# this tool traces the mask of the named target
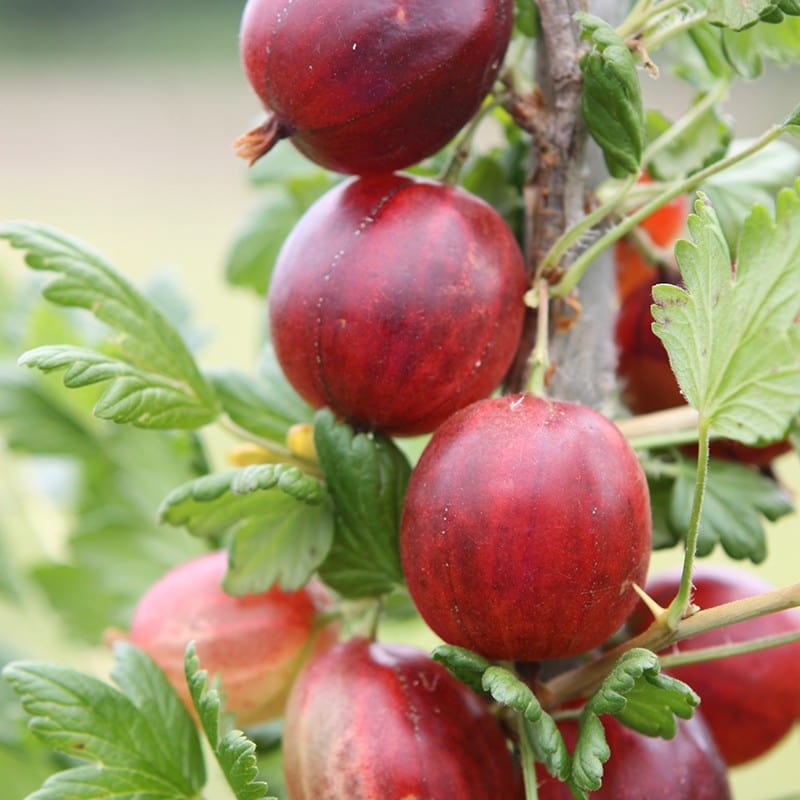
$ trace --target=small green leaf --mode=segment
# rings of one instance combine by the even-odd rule
[[[467,649],[451,645],[441,645],[432,650],[432,658],[442,664],[459,680],[469,686],[478,693],[484,692],[482,681],[483,675],[490,666],[490,662],[483,657]]]
[[[227,781],[237,800],[276,800],[267,796],[268,784],[258,780],[258,768],[255,753],[256,745],[240,731],[226,729],[227,722],[221,717],[221,701],[218,691],[214,688],[209,689],[207,672],[201,670],[194,643],[190,643],[185,654],[185,674],[194,706],[206,737]]]
[[[604,765],[609,759],[611,752],[606,741],[604,728],[597,715],[587,707],[583,708],[578,725],[578,734],[573,754],[570,775],[567,781],[576,797],[583,800],[587,797],[588,793],[595,791],[601,787]]]
[[[133,646],[122,643],[115,648],[117,664],[113,674],[120,689],[69,668],[31,662],[12,662],[2,672],[20,697],[25,710],[30,716],[29,726],[36,736],[50,747],[89,764],[76,766],[50,777],[39,791],[30,796],[29,800],[80,800],[111,797],[129,800],[146,797],[153,800],[195,800],[205,781],[205,769],[199,741],[192,719],[163,674],[145,654]]]
[[[264,592],[277,582],[286,591],[296,590],[304,585],[328,553],[333,533],[333,521],[327,494],[321,483],[295,467],[282,464],[265,464],[206,476],[178,487],[163,502],[160,511],[161,520],[175,526],[185,526],[194,536],[209,537],[231,535],[229,570],[224,582],[225,589],[235,595]]]
[[[652,176],[662,180],[671,180],[683,176],[692,174],[724,157],[732,140],[733,125],[730,119],[722,116],[716,108],[711,108],[700,116],[678,136],[670,140],[669,145],[659,150],[653,159],[647,166],[648,171]],[[671,128],[671,124],[659,111],[649,111],[647,115],[648,140],[653,140]],[[695,98],[695,104],[702,99],[702,94]]]
[[[606,165],[611,175],[620,178],[639,172],[645,139],[645,126],[640,83],[635,60],[625,43],[608,24],[599,18],[584,12],[574,15],[582,28],[582,36],[591,42],[592,47],[581,60],[584,83],[582,99],[582,113],[589,133],[602,149]]]
[[[763,518],[773,521],[792,512],[794,508],[790,497],[776,481],[747,466],[717,459],[711,459],[709,466],[703,510],[699,531],[697,553],[701,557],[709,554],[719,542],[727,554],[734,559],[748,559],[755,563],[761,563],[768,553]],[[688,529],[692,496],[696,477],[696,468],[693,462],[681,460],[679,473],[673,487],[669,507],[669,526],[677,535],[684,538]]]
[[[683,682],[661,674],[657,655],[643,648],[634,648],[623,654],[586,705],[595,715],[612,714],[622,723],[647,736],[671,739],[677,731],[675,716],[689,720],[700,701],[699,696]]]
[[[678,241],[675,253],[686,289],[662,284],[653,289],[653,329],[666,345],[673,371],[687,400],[700,413],[700,426],[709,425],[715,434],[751,445],[761,445],[784,438],[791,422],[800,410],[800,328],[795,321],[800,313],[800,198],[795,190],[787,189],[779,194],[774,222],[763,207],[755,206],[745,222],[740,240],[735,270],[716,215],[702,194],[687,222],[693,241]]]
[[[342,595],[351,598],[368,597],[388,593],[404,582],[398,544],[401,512],[411,468],[405,456],[390,439],[377,434],[355,434],[349,426],[337,423],[329,410],[323,409],[315,416],[314,439],[318,456],[335,509],[335,533],[330,552],[320,568],[320,574],[325,582]]]
[[[212,421],[217,415],[217,402],[210,388],[203,380],[184,342],[162,313],[98,254],[81,242],[47,226],[20,222],[10,222],[0,227],[0,238],[6,238],[13,247],[26,251],[25,262],[33,269],[60,273],[42,292],[54,304],[88,309],[96,318],[116,331],[105,352],[70,346],[44,346],[24,354],[19,362],[45,371],[66,370],[65,384],[72,388],[111,382],[95,405],[95,414],[102,418],[152,428],[195,428]]]
[[[537,760],[544,764],[549,774],[562,780],[567,780],[570,774],[571,760],[560,732],[553,718],[543,710],[532,690],[512,673],[504,668],[497,666],[490,666],[484,672],[482,679],[482,688],[501,704],[514,709],[523,716],[527,723],[525,729]]]
[[[97,449],[98,443],[94,434],[82,420],[39,380],[15,366],[0,366],[0,424],[4,426],[7,445],[12,449],[36,455],[65,455],[81,457],[88,456]]]

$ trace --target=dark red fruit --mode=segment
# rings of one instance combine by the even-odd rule
[[[522,326],[526,283],[521,252],[507,224],[489,205],[460,189],[403,175],[386,175],[352,179],[328,192],[307,211],[283,245],[268,292],[272,336],[278,360],[294,388],[315,407],[326,405],[357,427],[401,436],[429,432],[456,410],[488,394],[497,386],[512,360]]]
[[[482,400],[455,415],[436,431],[411,475],[402,518],[401,551],[404,571],[413,601],[428,624],[445,641],[477,651],[490,658],[529,661],[559,658],[586,651],[604,642],[624,622],[637,600],[631,584],[645,581],[651,546],[651,520],[648,487],[637,457],[617,428],[600,413],[576,404],[545,400],[528,394]]]
[[[287,707],[283,743],[286,784],[289,800],[512,800],[515,792],[515,773],[504,735],[482,700],[423,652],[404,646],[381,644],[357,638],[335,646],[310,661],[297,680]]]
[[[678,731],[672,740],[648,737],[631,730],[609,715],[602,718],[611,755],[604,767],[602,787],[589,795],[594,800],[729,800],[731,796],[725,765],[701,715],[696,713],[691,720],[678,720]],[[566,785],[548,776],[543,768],[536,766],[541,781],[538,794],[539,800],[573,800],[573,796]],[[574,748],[577,732],[577,722],[566,719],[558,724],[570,752]]]
[[[652,291],[654,284],[667,282],[662,278],[652,278],[631,291],[622,302],[616,322],[615,337],[618,350],[617,375],[620,381],[621,400],[633,414],[644,414],[684,405],[685,401],[669,362],[668,354],[661,341],[652,330]],[[782,441],[759,447],[752,447],[730,440],[715,440],[711,446],[711,455],[715,457],[763,467],[768,466],[775,458],[791,449],[790,441]]]
[[[240,153],[252,161],[266,153],[277,140],[287,136],[306,157],[335,171],[360,174],[399,170],[437,152],[474,115],[497,75],[511,34],[514,4],[509,0],[303,0],[249,0],[244,10],[240,36],[241,56],[248,80],[268,110],[266,125],[241,139]]]
[[[732,766],[751,761],[769,750],[784,737],[800,718],[800,641],[767,650],[668,669],[669,673],[689,684],[701,696],[701,708],[725,761]],[[694,572],[693,581],[695,588],[693,602],[701,608],[708,608],[763,593],[774,588],[756,576],[743,570],[725,566],[701,565]],[[701,634],[675,645],[674,649],[684,652],[717,645],[737,643],[800,630],[800,613],[795,610],[785,610]],[[660,605],[667,606],[677,593],[680,580],[679,571],[663,573],[647,583],[646,590]],[[631,618],[631,628],[636,631],[646,628],[652,618],[642,604]]]
[[[191,709],[191,702],[184,674],[184,653],[189,642],[194,641],[201,667],[212,676],[220,676],[228,710],[236,712],[237,725],[246,725],[279,716],[282,712],[294,677],[314,648],[331,645],[335,636],[332,628],[324,629],[315,637],[319,612],[329,600],[326,590],[318,583],[297,592],[287,593],[276,587],[263,594],[234,597],[222,591],[221,583],[227,567],[227,553],[219,551],[193,559],[170,571],[148,589],[137,605],[130,628],[129,641],[144,650],[163,670],[177,692]]]

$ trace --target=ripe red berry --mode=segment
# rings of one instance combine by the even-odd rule
[[[424,652],[404,646],[382,644],[356,638],[333,647],[311,660],[298,678],[286,709],[283,747],[287,793],[290,800],[382,800],[408,798],[420,800],[512,800],[515,796],[515,774],[505,737],[481,698],[457,680]]]
[[[678,731],[672,740],[647,737],[626,727],[611,716],[602,717],[611,756],[605,765],[601,788],[589,795],[594,800],[730,800],[731,794],[725,765],[701,715],[697,712],[691,720],[678,720]],[[572,800],[573,795],[566,785],[548,776],[544,770],[537,766],[537,772],[541,781],[538,794],[539,800]],[[572,720],[559,721],[559,728],[571,752],[577,737],[577,723]]]
[[[637,457],[617,428],[597,411],[575,404],[520,395],[481,400],[453,416],[435,432],[412,474],[403,511],[401,535],[402,562],[411,596],[424,619],[444,641],[477,651],[490,658],[529,661],[563,657],[583,652],[603,643],[623,623],[637,601],[632,585],[645,580],[651,545],[651,523],[648,487]]]
[[[276,587],[263,594],[234,597],[222,591],[221,582],[226,571],[227,557],[223,550],[193,559],[170,571],[148,589],[137,604],[130,627],[129,641],[144,650],[164,672],[181,698],[192,708],[184,673],[184,653],[189,642],[194,641],[201,668],[208,671],[210,677],[220,675],[227,708],[235,712],[238,725],[246,725],[279,716],[282,712],[294,677],[314,647],[325,647],[333,642],[334,631],[328,627],[315,636],[319,612],[328,601],[327,591],[319,584],[312,584],[300,591],[287,593]]]
[[[269,113],[265,125],[242,138],[241,155],[254,160],[268,151],[277,139],[287,137],[310,159],[333,170],[348,173],[386,172],[407,167],[438,151],[475,114],[498,73],[510,37],[514,5],[511,0],[411,0],[401,3],[385,0],[248,0],[243,14],[240,37],[241,55],[247,78]]]
[[[506,222],[486,203],[458,188],[399,174],[352,179],[328,192],[309,209],[282,246],[269,289],[269,314],[276,355],[287,377],[297,391],[315,407],[326,405],[356,427],[400,435],[430,432],[458,408],[487,395],[499,384],[513,357],[522,327],[526,283],[521,252]]]
[[[701,697],[701,708],[724,759],[731,766],[751,761],[770,749],[785,736],[800,718],[800,642],[758,652],[672,668],[668,672],[691,686]],[[763,593],[773,588],[759,577],[738,568],[703,564],[696,568],[693,578],[695,589],[692,601],[701,608],[708,608]],[[674,646],[674,650],[684,652],[717,645],[745,642],[768,636],[800,631],[800,613],[795,610],[786,610],[700,634]],[[659,604],[667,606],[677,592],[680,581],[679,571],[671,571],[660,575],[647,582],[646,591]],[[636,631],[646,628],[651,618],[642,604],[631,618],[631,628]]]

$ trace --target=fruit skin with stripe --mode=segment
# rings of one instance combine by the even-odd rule
[[[693,664],[668,668],[668,673],[689,684],[701,697],[700,707],[727,764],[733,766],[750,762],[771,749],[800,721],[800,641],[761,651]],[[700,608],[705,609],[768,592],[774,588],[758,576],[739,568],[726,565],[701,564],[694,569],[692,602]],[[800,610],[787,609],[697,635],[673,646],[674,652],[687,652],[707,647],[751,641],[759,638],[800,631]],[[677,593],[680,577],[679,570],[671,570],[652,577],[644,588],[658,604],[666,607]],[[635,610],[629,626],[634,633],[646,628],[652,618],[642,604]]]
[[[451,797],[460,800],[515,800],[518,784],[505,736],[483,700],[424,652],[408,646],[379,643],[356,637],[337,645],[311,660],[297,679],[287,707],[283,742],[284,764],[288,800],[440,800]]]
[[[220,676],[227,709],[235,712],[237,725],[249,725],[282,715],[292,683],[301,666],[316,648],[324,649],[335,641],[336,627],[329,625],[318,629],[321,615],[333,601],[329,591],[316,580],[297,592],[285,592],[276,586],[265,593],[236,597],[224,592],[221,584],[227,568],[227,552],[215,551],[192,559],[171,570],[149,588],[139,600],[130,625],[128,640],[143,650],[157,663],[188,707],[192,707],[184,670],[184,657],[187,645],[194,641],[201,666],[211,677]]]
[[[243,12],[240,34],[241,58],[247,78],[269,113],[265,125],[241,138],[241,154],[252,161],[265,154],[278,139],[288,137],[303,154],[317,163],[338,172],[360,174],[392,171],[413,165],[441,149],[476,112],[497,76],[510,38],[514,11],[513,0],[314,0],[249,0]]]
[[[301,396],[316,407],[327,406],[357,429],[403,436],[430,432],[458,409],[491,393],[501,380],[513,358],[524,320],[525,271],[521,251],[507,223],[487,203],[459,188],[400,174],[353,178],[327,192],[302,216],[280,251],[268,292],[269,317],[276,356],[287,378]]]
[[[459,412],[435,432],[412,473],[403,510],[401,530],[401,558],[411,596],[425,621],[446,642],[476,651],[489,658],[531,661],[571,656],[599,646],[622,625],[637,601],[632,583],[644,583],[651,549],[651,521],[649,495],[644,472],[633,450],[613,423],[601,414],[584,406],[523,394],[482,400]]]

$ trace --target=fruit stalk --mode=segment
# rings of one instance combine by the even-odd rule
[[[642,633],[622,643],[595,660],[561,674],[547,682],[542,697],[547,699],[542,703],[548,708],[556,707],[569,700],[589,693],[600,684],[622,654],[635,647],[643,647],[657,652],[672,644],[702,633],[768,614],[800,606],[800,582],[786,587],[699,611],[679,621],[674,629],[670,630],[664,622],[663,617],[657,619]]]

